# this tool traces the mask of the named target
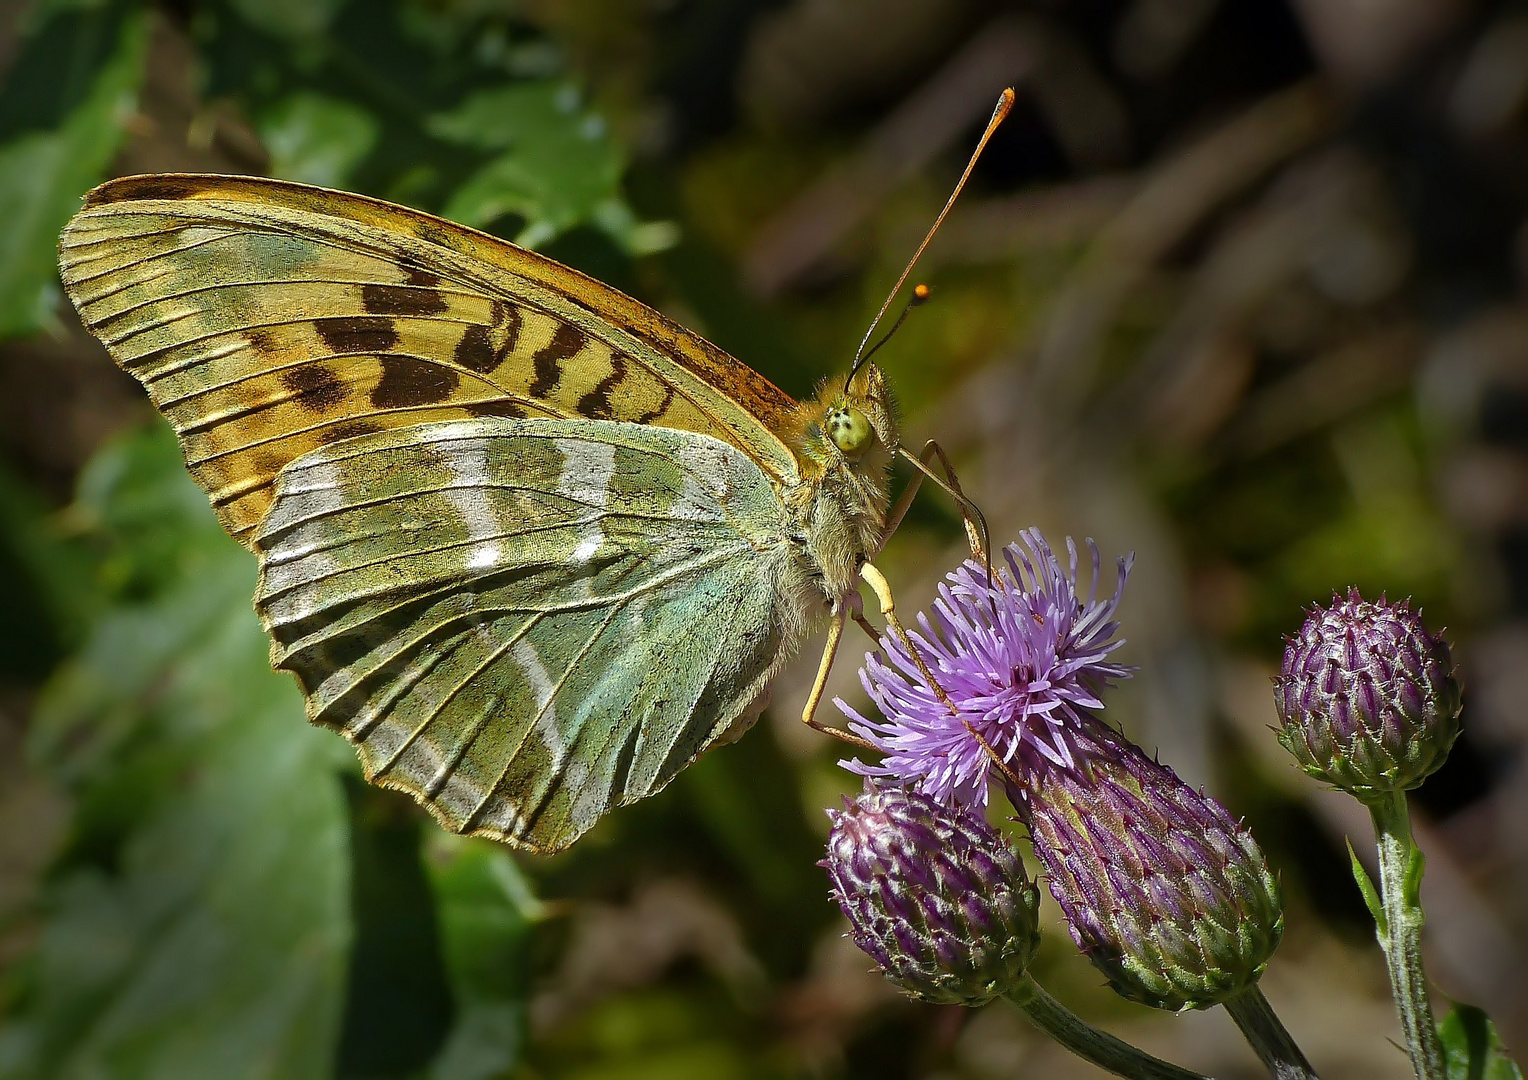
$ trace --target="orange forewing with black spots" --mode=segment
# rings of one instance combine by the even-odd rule
[[[64,285],[84,320],[122,367],[140,379],[180,435],[187,462],[231,534],[246,543],[269,507],[276,474],[302,453],[344,438],[429,421],[489,415],[624,420],[709,434],[737,446],[780,483],[796,477],[797,461],[787,438],[796,404],[766,379],[648,307],[547,258],[438,218],[359,196],[271,180],[191,175],[124,178],[95,188],[60,240]]]

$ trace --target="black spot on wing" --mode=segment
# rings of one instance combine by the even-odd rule
[[[611,372],[590,391],[580,399],[575,408],[578,413],[592,419],[611,419],[613,415],[610,403],[610,393],[627,375],[627,358],[622,354],[617,353],[612,356]]]
[[[398,333],[391,319],[387,317],[370,317],[347,316],[315,319],[312,324],[326,345],[337,354],[360,353],[382,353],[390,350],[398,343]]]
[[[172,176],[153,176],[136,178],[104,185],[89,194],[87,205],[94,206],[130,200],[145,200],[154,199],[183,200],[205,190],[205,182]]]
[[[255,327],[245,330],[245,336],[254,350],[263,353],[276,351],[278,344],[278,338],[274,331],[267,327]]]
[[[403,267],[406,274],[406,284],[412,286],[423,288],[434,288],[440,284],[441,278],[436,274],[411,262],[404,262]]]
[[[534,355],[533,362],[535,377],[527,392],[531,398],[547,398],[560,381],[563,373],[562,364],[582,350],[586,340],[584,334],[571,324],[560,323],[551,341]]]
[[[471,417],[496,417],[527,418],[529,414],[526,408],[519,403],[508,399],[494,399],[463,404],[464,411]]]
[[[495,301],[492,306],[492,325],[473,324],[467,327],[455,350],[454,358],[459,365],[478,373],[485,373],[495,370],[516,347],[522,323],[519,308],[501,301]],[[502,333],[502,341],[495,347],[494,340],[496,330]]]
[[[454,235],[454,227],[445,222],[426,219],[420,219],[413,223],[416,235],[421,239],[429,243],[449,248]]]
[[[372,652],[379,642],[369,640],[369,636],[363,633],[353,632],[345,634],[336,635],[327,639],[316,651],[322,659],[316,666],[319,671],[339,671],[347,669],[356,664]],[[305,690],[311,695],[312,691],[305,686]],[[316,683],[322,679],[315,679]]]
[[[435,404],[446,400],[457,390],[459,379],[457,373],[449,368],[408,356],[382,356],[382,377],[370,395],[373,406],[385,409],[414,407]]]
[[[347,394],[346,384],[337,375],[322,364],[310,363],[281,371],[280,380],[284,387],[293,394],[298,405],[307,410],[316,413],[330,411],[344,401]]]
[[[486,373],[498,367],[498,353],[491,340],[488,326],[473,323],[466,328],[454,351],[454,359],[461,366],[478,373]]]
[[[670,384],[664,383],[664,397],[656,408],[644,413],[635,419],[634,423],[645,424],[652,423],[663,415],[672,403],[675,392],[674,387]]]
[[[381,426],[364,420],[335,424],[321,430],[318,437],[323,444],[328,444],[348,439],[376,433],[383,430]]]
[[[365,284],[361,290],[362,304],[367,312],[377,315],[404,316],[430,316],[442,314],[450,308],[444,297],[435,288],[405,285]]]

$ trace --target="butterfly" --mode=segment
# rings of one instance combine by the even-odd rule
[[[765,708],[774,677],[814,626],[831,615],[830,640],[805,718],[809,721],[860,582],[911,494],[889,505],[888,453],[902,453],[928,474],[926,460],[902,450],[885,376],[870,362],[801,403],[704,340],[634,299],[543,256],[436,217],[362,196],[260,178],[170,174],[119,178],[94,189],[60,236],[61,281],[84,322],[175,428],[187,464],[228,533],[259,557],[255,608],[272,641],[272,665],[297,677],[311,721],[338,731],[357,746],[368,780],[408,792],[448,828],[543,853],[565,849],[610,809],[656,793],[709,747],[738,738]]]

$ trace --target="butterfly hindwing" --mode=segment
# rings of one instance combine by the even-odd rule
[[[615,422],[482,418],[382,432],[316,450],[289,465],[278,480],[272,509],[253,540],[262,565],[256,605],[273,639],[273,663],[298,675],[312,719],[340,730],[359,746],[369,778],[409,790],[449,826],[549,852],[566,847],[610,807],[654,793],[704,749],[752,722],[772,675],[796,643],[785,589],[791,555],[780,500],[760,468],[736,448],[706,436]]]
[[[796,459],[778,435],[794,403],[768,381],[657,313],[614,290],[534,253],[437,218],[355,195],[254,178],[155,175],[116,180],[93,191],[60,238],[61,279],[82,317],[122,367],[141,380],[180,436],[189,469],[207,491],[227,530],[246,544],[270,505],[274,481],[286,463],[320,446],[362,434],[426,422],[481,416],[558,417],[623,420],[707,434],[735,445],[774,478],[793,477]]]

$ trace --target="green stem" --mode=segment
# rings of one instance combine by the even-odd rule
[[[1447,1070],[1431,1007],[1421,953],[1421,934],[1425,919],[1419,895],[1424,860],[1412,837],[1405,792],[1392,792],[1369,804],[1377,838],[1381,907],[1376,913],[1377,935],[1386,956],[1394,997],[1417,1080],[1447,1080]]]
[[[1254,985],[1222,1003],[1275,1080],[1316,1080],[1316,1074],[1298,1046],[1278,1018],[1258,986]]]
[[[1091,1026],[1053,998],[1027,974],[1020,988],[1007,995],[1008,1000],[1022,1010],[1033,1024],[1074,1054],[1114,1074],[1134,1080],[1209,1080],[1201,1075],[1163,1061]]]

